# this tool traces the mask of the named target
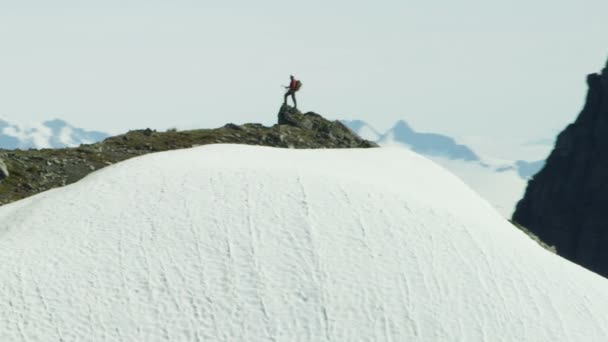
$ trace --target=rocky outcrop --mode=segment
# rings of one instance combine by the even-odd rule
[[[282,106],[279,112],[279,123],[271,127],[251,123],[242,125],[231,124],[215,129],[157,132],[150,129],[131,131],[125,134],[108,138],[99,143],[82,145],[76,148],[29,150],[5,150],[6,174],[10,171],[11,175],[0,183],[0,205],[24,198],[49,189],[75,182],[93,171],[126,159],[153,152],[187,148],[206,144],[225,143],[259,145],[287,148],[358,148],[377,147],[375,143],[360,138],[339,122],[326,120],[320,115],[313,113],[301,113],[290,106]],[[2,172],[2,164],[0,164],[0,180]]]
[[[604,276],[608,275],[608,64],[601,74],[588,75],[587,81],[589,88],[585,106],[575,122],[571,124],[559,135],[555,146],[544,167],[529,183],[523,198],[518,204],[512,219],[527,228],[544,242],[557,248],[557,252],[564,257]]]
[[[303,132],[310,134],[307,140],[311,143],[310,147],[331,147],[335,148],[378,147],[376,143],[365,140],[355,134],[342,123],[339,121],[329,121],[325,119],[320,115],[313,112],[301,113],[296,109],[287,105],[283,105],[280,110],[278,116],[278,124],[299,129]],[[323,145],[316,145],[321,142]]]
[[[4,157],[1,154],[0,156],[0,182],[9,176],[9,173],[7,167],[2,158]]]

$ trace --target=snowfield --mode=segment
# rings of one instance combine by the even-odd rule
[[[506,218],[511,218],[515,209],[516,204],[524,197],[527,181],[520,176],[515,168],[498,171],[501,167],[508,167],[516,163],[513,161],[495,161],[485,157],[482,162],[469,162],[461,160],[455,160],[443,157],[438,157],[428,156],[429,159],[441,166],[461,179],[482,197],[492,204],[494,208]]]
[[[608,280],[546,251],[512,226],[460,180],[427,159],[403,149],[294,150],[235,145],[209,145],[198,148],[147,155],[105,168],[70,186],[53,190],[0,208],[0,341],[608,341]]]

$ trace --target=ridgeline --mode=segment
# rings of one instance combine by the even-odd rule
[[[27,150],[0,150],[0,206],[47,190],[76,182],[95,170],[134,157],[156,152],[195,147],[200,145],[221,143],[257,145],[286,148],[307,149],[330,148],[363,148],[378,147],[375,143],[362,139],[338,121],[328,121],[318,114],[311,112],[303,114],[293,107],[282,105],[278,115],[278,124],[268,127],[253,123],[240,125],[230,124],[214,129],[158,132],[150,129],[130,131],[124,134],[108,138],[101,142],[93,144],[84,144],[74,148]]]

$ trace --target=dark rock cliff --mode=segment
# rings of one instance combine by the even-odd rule
[[[517,205],[513,220],[527,228],[544,242],[557,248],[558,254],[591,270],[604,276],[608,275],[608,63],[601,74],[590,74],[587,79],[589,89],[585,105],[575,122],[569,125],[558,137],[556,144],[543,169],[529,182],[524,197]]]
[[[260,124],[246,124],[242,125],[228,124],[221,128],[184,131],[157,132],[149,129],[133,131],[117,136],[108,138],[101,142],[73,148],[30,150],[0,150],[0,205],[8,203],[57,187],[75,182],[93,171],[123,160],[153,152],[164,151],[217,143],[225,143],[258,145],[287,148],[359,148],[378,147],[374,142],[363,140],[338,121],[329,121],[314,113],[301,113],[290,106],[282,106],[278,115],[278,124],[271,127],[266,127]]]

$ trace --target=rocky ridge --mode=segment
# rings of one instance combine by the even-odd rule
[[[66,185],[77,181],[93,171],[124,160],[149,153],[193,147],[207,144],[224,143],[258,145],[287,148],[307,149],[324,148],[363,148],[378,147],[375,143],[362,139],[338,121],[328,121],[318,114],[311,112],[303,114],[295,108],[283,105],[278,114],[278,124],[268,127],[253,123],[238,125],[230,123],[220,128],[183,131],[158,132],[150,129],[131,131],[125,134],[108,138],[98,143],[81,145],[74,148],[27,150],[0,150],[0,206],[53,188]]]
[[[588,91],[585,106],[575,121],[559,134],[556,144],[543,169],[529,182],[524,197],[518,204],[513,217],[514,221],[524,226],[546,243],[556,247],[558,254],[595,272],[608,277],[608,212],[608,132],[608,63],[601,73],[587,76]]]

